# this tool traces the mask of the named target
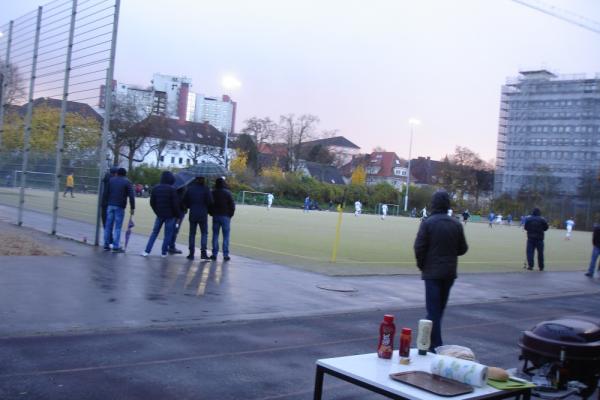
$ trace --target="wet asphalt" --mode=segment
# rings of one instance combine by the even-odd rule
[[[394,313],[398,327],[416,327],[417,321],[424,316],[422,283],[417,276],[371,277],[330,277],[234,256],[230,262],[189,262],[183,256],[142,258],[134,254],[107,254],[93,247],[0,223],[1,231],[18,230],[66,251],[65,257],[1,257],[0,266],[0,399],[312,399],[316,359],[371,352],[375,350],[378,325],[384,313]],[[472,347],[481,362],[506,367],[517,367],[519,350],[517,344],[520,332],[541,321],[568,314],[600,315],[600,281],[585,278],[582,272],[560,272],[462,275],[455,283],[444,323],[444,342]],[[381,397],[328,376],[325,381],[324,399],[376,399]]]

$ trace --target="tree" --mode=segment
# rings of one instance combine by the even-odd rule
[[[441,165],[440,174],[445,187],[452,195],[458,195],[460,200],[464,200],[467,195],[475,197],[475,204],[478,205],[479,199],[481,192],[490,190],[493,183],[492,167],[481,159],[479,155],[466,147],[457,146],[453,154],[444,158]]]
[[[156,167],[158,168],[160,165],[161,159],[168,145],[169,134],[168,131],[168,122],[167,118],[163,115],[158,115],[153,118],[153,123],[155,124],[154,131],[154,135],[153,142],[151,146],[156,154]]]
[[[151,128],[151,120],[140,114],[135,104],[125,101],[114,101],[109,126],[110,134],[109,147],[113,154],[113,163],[118,164],[121,156],[125,157],[128,161],[128,167],[131,172],[133,166],[133,162],[143,162],[144,158],[153,151],[155,151],[155,146],[149,139]]]
[[[322,164],[330,165],[335,161],[335,156],[324,146],[320,144],[317,144],[312,146],[303,146],[303,150],[299,154],[300,158],[305,159],[305,160]]]
[[[6,89],[4,93],[4,98],[1,98],[2,94],[0,92],[0,105],[2,106],[16,104],[25,99],[25,87],[23,78],[17,65],[13,64],[9,64],[7,65],[0,61],[0,71],[4,71],[0,75],[0,87],[4,84],[6,84]]]
[[[353,172],[351,178],[351,184],[356,185],[365,185],[366,181],[366,172],[363,166],[362,165],[358,165]]]
[[[316,126],[319,122],[319,117],[309,114],[302,115],[296,118],[294,114],[289,114],[280,116],[280,135],[286,146],[286,159],[287,169],[290,171],[296,171],[299,160],[299,153],[302,147],[302,144],[312,138]]]
[[[255,173],[258,172],[258,152],[257,145],[252,137],[248,134],[240,134],[236,142],[236,146],[240,151],[245,153],[247,157],[247,164],[253,169]]]
[[[243,174],[246,170],[247,169],[247,165],[248,157],[246,153],[242,151],[240,151],[237,155],[231,162],[230,166],[231,170],[234,174],[239,175]]]
[[[248,135],[254,136],[256,147],[260,149],[261,145],[264,143],[268,143],[272,142],[275,138],[278,130],[278,125],[268,117],[260,118],[256,117],[252,117],[245,121],[244,121],[246,125],[241,132]]]

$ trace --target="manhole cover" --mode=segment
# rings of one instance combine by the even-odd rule
[[[350,286],[345,285],[333,284],[319,284],[318,283],[317,288],[330,291],[345,292],[355,292],[359,291],[355,288]]]

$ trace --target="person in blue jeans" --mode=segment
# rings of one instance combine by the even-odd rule
[[[441,332],[441,323],[452,285],[457,276],[458,256],[464,255],[468,249],[462,224],[456,219],[449,216],[447,212],[450,207],[450,197],[446,191],[437,191],[432,198],[432,214],[421,223],[414,245],[414,251],[418,267],[421,272],[421,277],[425,284],[425,294],[427,317],[432,323],[430,351],[435,352],[435,348],[443,344]]]
[[[175,182],[175,176],[169,171],[164,171],[161,175],[160,183],[153,188],[150,199],[150,204],[156,216],[154,226],[144,252],[140,255],[147,257],[150,253],[163,225],[165,225],[163,242],[161,252],[161,257],[166,257],[174,234],[176,219],[179,216],[180,208],[179,198],[177,194],[176,189],[172,186]]]
[[[123,253],[124,251],[120,246],[120,236],[125,213],[125,209],[127,205],[127,199],[129,198],[131,216],[134,215],[135,207],[135,197],[131,182],[126,178],[127,172],[125,168],[118,168],[116,175],[109,179],[106,191],[103,195],[106,202],[106,223],[104,233],[104,251],[111,251],[110,244],[114,253]]]
[[[600,224],[594,224],[592,241],[593,245],[593,249],[589,267],[587,272],[585,275],[588,277],[594,277],[594,271],[596,268],[598,258],[600,255]]]
[[[209,209],[209,213],[212,217],[212,251],[211,260],[216,260],[219,250],[219,234],[221,230],[223,234],[223,241],[222,245],[223,255],[223,259],[226,261],[230,260],[229,252],[230,222],[235,212],[235,203],[230,191],[226,188],[224,178],[217,178],[212,193],[213,202]]]

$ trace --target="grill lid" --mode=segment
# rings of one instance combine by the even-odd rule
[[[539,323],[531,330],[536,335],[543,338],[562,342],[577,343],[585,343],[594,342],[600,340],[600,320],[585,316],[569,316],[558,319]]]

